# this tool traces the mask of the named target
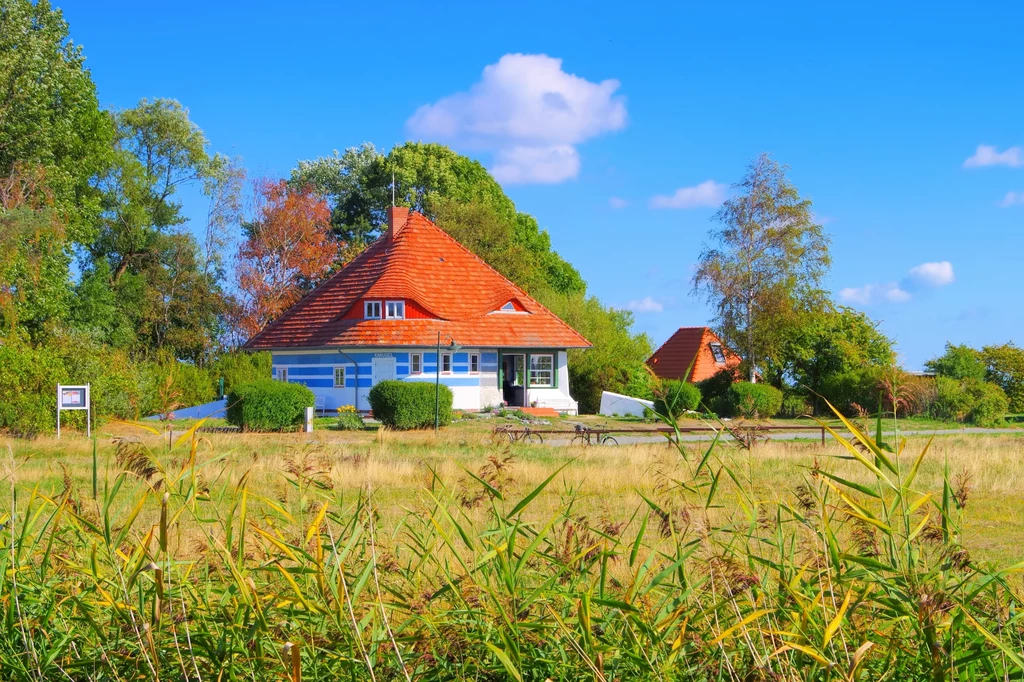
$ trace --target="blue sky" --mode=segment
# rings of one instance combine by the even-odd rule
[[[240,156],[251,174],[287,175],[296,162],[370,141],[384,150],[409,138],[444,142],[492,167],[519,208],[536,216],[560,253],[581,270],[593,293],[609,304],[636,309],[636,324],[659,344],[678,326],[706,323],[708,309],[690,294],[689,280],[717,202],[756,154],[766,150],[791,167],[791,177],[832,235],[834,266],[827,283],[837,298],[871,314],[896,341],[906,366],[917,369],[948,341],[978,345],[1024,339],[1024,307],[1019,303],[1024,247],[1024,58],[1014,29],[1024,21],[1024,4],[863,3],[826,6],[786,4],[406,3],[196,2],[152,3],[57,0],[84,50],[104,107],[128,107],[143,97],[172,97],[186,105],[217,151]],[[190,200],[185,207],[199,220],[206,206]]]

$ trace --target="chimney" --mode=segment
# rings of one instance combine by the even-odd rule
[[[398,233],[405,227],[409,217],[409,209],[405,207],[398,207],[392,206],[387,209],[387,217],[389,238],[393,240]]]

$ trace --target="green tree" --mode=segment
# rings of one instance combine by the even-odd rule
[[[820,413],[822,406],[818,397],[822,393],[829,378],[868,366],[883,367],[891,364],[893,356],[892,342],[878,328],[877,324],[861,312],[845,307],[834,308],[830,305],[819,311],[803,313],[781,330],[776,355],[765,363],[765,379],[780,389],[792,382],[800,393],[809,392],[816,412]]]
[[[214,201],[208,223],[221,219],[214,215],[227,182],[237,187],[239,173],[224,156],[209,153],[205,134],[189,118],[187,110],[174,100],[155,99],[116,114],[115,162],[98,183],[104,199],[97,237],[89,246],[89,258],[83,265],[83,275],[77,291],[82,298],[77,317],[80,325],[104,334],[106,343],[126,343],[140,352],[167,349],[176,357],[200,361],[215,345],[226,304],[220,282],[223,272],[214,254],[203,252],[193,236],[181,228],[187,222],[176,194],[184,186],[198,184]],[[207,250],[216,245],[217,235],[207,235]],[[127,330],[124,324],[109,324],[113,319],[130,321]]]
[[[45,171],[41,165],[28,168],[18,162],[7,178],[0,178],[0,322],[10,335],[20,328],[37,338],[43,330],[66,317],[70,301],[69,278],[70,255],[65,237],[65,227],[52,203],[49,192],[45,185]]]
[[[408,142],[394,148],[385,156],[368,143],[341,154],[300,162],[292,173],[290,181],[294,186],[309,187],[329,201],[332,211],[332,224],[339,239],[359,249],[373,241],[386,225],[386,209],[393,203],[422,212],[448,231],[448,223],[465,238],[467,218],[471,213],[499,231],[501,240],[529,258],[529,264],[519,272],[530,274],[522,280],[511,279],[532,293],[540,286],[568,294],[582,294],[586,288],[579,272],[552,250],[549,233],[541,229],[533,217],[516,211],[514,204],[480,163],[439,144]],[[486,248],[491,238],[479,241],[480,248]],[[488,247],[488,254],[493,257],[498,251]],[[543,283],[535,278],[538,273],[544,276]],[[475,250],[473,241],[466,246]]]
[[[724,341],[743,356],[751,377],[778,354],[781,340],[779,330],[793,323],[794,312],[821,310],[826,297],[819,284],[830,267],[829,238],[821,226],[814,221],[810,201],[801,197],[797,189],[786,177],[786,167],[763,153],[749,165],[746,176],[734,187],[738,194],[726,200],[714,217],[720,225],[710,232],[711,244],[705,245],[692,281],[694,291],[713,306],[719,331]]]
[[[939,375],[955,379],[967,379],[984,380],[986,375],[986,364],[980,352],[966,345],[956,345],[946,342],[944,354],[925,362],[926,369]]]
[[[47,187],[52,194],[53,204],[67,227],[67,238],[74,242],[87,244],[92,220],[99,210],[98,196],[90,181],[105,168],[109,160],[112,129],[110,118],[99,109],[94,84],[84,62],[81,47],[72,43],[61,11],[52,8],[48,0],[0,0],[0,92],[4,93],[0,100],[0,176],[9,176],[18,163],[44,167]]]
[[[384,158],[371,143],[365,143],[359,147],[349,148],[340,156],[336,150],[332,156],[318,158],[311,161],[300,161],[291,174],[290,182],[297,190],[309,187],[330,203],[332,215],[332,226],[340,241],[355,245],[357,249],[366,246],[376,238],[386,221],[385,213],[386,207],[391,205],[390,178],[384,175]]]
[[[1024,413],[1024,349],[1019,348],[1011,342],[1000,345],[992,345],[984,347],[981,351],[981,356],[987,367],[986,376],[987,380],[1001,387],[1009,399],[1009,410],[1014,413]]]

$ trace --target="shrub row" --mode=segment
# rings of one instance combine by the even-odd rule
[[[435,422],[435,384],[424,382],[407,382],[394,380],[378,382],[369,392],[369,401],[375,418],[388,427],[404,430],[431,427]],[[442,385],[439,389],[439,425],[448,425],[452,419],[453,394],[449,388]]]
[[[1008,410],[1010,402],[1002,388],[997,385],[972,378],[960,380],[940,376],[935,379],[936,396],[931,406],[931,415],[938,419],[961,422],[981,426],[993,426],[1001,423]]]
[[[0,350],[0,431],[27,436],[55,431],[56,384],[90,384],[94,421],[101,422],[110,418],[132,420],[182,407],[205,403],[215,398],[218,379],[223,375],[227,388],[260,377],[269,377],[271,359],[268,353],[227,355],[204,368],[163,357],[147,360],[138,360],[121,351],[100,344],[87,335],[76,334],[54,337],[44,346],[32,346],[14,337],[3,338]],[[62,413],[62,425],[84,429],[86,415],[83,410]]]
[[[235,387],[228,395],[228,407],[226,417],[229,423],[240,427],[244,431],[279,431],[291,429],[303,423],[305,409],[314,405],[315,397],[309,388],[301,384],[283,382],[270,379],[264,379]]]
[[[696,385],[680,381],[665,381],[654,402],[654,411],[677,419],[688,410],[696,410],[699,406],[720,416],[739,416],[766,419],[776,416],[783,409],[783,393],[769,384],[755,384],[747,382],[734,382],[732,372],[723,370]]]

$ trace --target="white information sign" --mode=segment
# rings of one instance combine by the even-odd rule
[[[87,436],[91,438],[91,417],[90,384],[73,386],[57,384],[57,437],[60,438],[61,430],[60,412],[64,410],[87,410]]]

